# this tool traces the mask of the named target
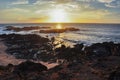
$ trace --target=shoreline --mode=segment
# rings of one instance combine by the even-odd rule
[[[77,44],[73,46],[75,47],[66,47],[65,45],[61,45],[61,47],[55,49],[53,45],[54,39],[53,37],[51,40],[44,38],[43,37],[31,34],[27,35],[11,34],[8,35],[0,35],[1,38],[3,39],[2,42],[0,41],[1,46],[0,47],[2,53],[4,53],[6,46],[8,47],[6,51],[8,56],[11,55],[15,57],[19,60],[20,59],[25,59],[29,61],[27,61],[21,62],[21,63],[17,65],[9,64],[5,66],[0,65],[0,79],[4,80],[13,79],[11,80],[22,79],[28,80],[31,79],[36,80],[40,79],[47,80],[80,80],[78,79],[85,80],[89,79],[94,80],[111,80],[111,78],[116,78],[120,79],[119,75],[120,73],[120,62],[119,64],[120,58],[120,43],[106,42],[93,44],[90,46],[85,46],[82,44]],[[48,63],[37,63],[31,60],[31,59],[35,59],[35,57],[37,58],[36,60],[46,61]],[[50,68],[47,67],[47,65],[52,66],[52,63],[57,61],[61,64]],[[2,60],[5,62],[8,62],[6,61],[4,61],[4,58],[1,59]],[[1,55],[7,56],[4,54],[0,54]],[[12,58],[15,59],[12,57],[9,58],[12,60]],[[5,59],[10,57],[8,57],[5,57]],[[4,41],[4,45],[3,43]],[[51,48],[52,46],[52,50]],[[17,52],[17,56],[16,54]]]
[[[17,59],[12,55],[6,53],[7,47],[4,42],[3,42],[1,38],[0,39],[0,66],[7,66],[9,64],[17,65],[28,60],[25,59]],[[48,62],[38,61],[29,60],[35,62],[36,63],[40,63],[46,66],[47,66],[48,69],[52,68],[58,65],[57,63],[53,63],[49,64]]]
[[[3,41],[1,41],[3,39],[0,39],[0,61],[0,65],[4,65],[5,66],[11,63],[11,64],[15,64],[13,65],[21,63],[22,62],[19,62],[23,60],[14,59],[16,58],[11,55],[8,55],[5,50],[7,49],[7,45],[6,47]]]
[[[87,46],[82,43],[80,44],[76,44],[72,46],[74,47],[67,46],[61,42],[62,43],[54,43],[55,39],[53,36],[51,39],[50,39],[43,37],[40,36],[35,34],[28,34],[24,35],[18,34],[7,34],[9,35],[4,34],[2,35],[0,35],[0,44],[1,44],[0,48],[0,52],[5,53],[5,55],[9,56],[14,59],[14,58],[16,59],[25,60],[23,59],[30,60],[37,60],[42,59],[39,61],[48,62],[46,61],[54,62],[54,60],[50,61],[50,59],[52,59],[54,57],[60,56],[59,53],[61,53],[62,49],[65,50],[63,49],[67,50],[67,48],[71,50],[74,50],[74,52],[78,52],[77,51],[81,53],[81,52],[85,54],[87,53],[87,55],[92,55],[88,53],[91,53],[99,57],[99,56],[103,56],[104,58],[104,56],[115,55],[119,56],[120,55],[119,53],[120,43],[108,42],[99,43],[95,43],[91,45]],[[49,59],[44,59],[44,57],[48,58]],[[43,56],[41,57],[39,59],[39,56]],[[52,53],[57,52],[54,54]],[[55,47],[58,46],[60,47]],[[54,52],[53,50],[54,47]],[[80,48],[80,52],[79,50]],[[49,57],[50,56],[52,57]]]
[[[1,32],[0,34],[14,34],[12,33],[19,34],[37,34],[44,37],[48,36],[49,37],[53,36],[58,37],[60,37],[60,39],[68,43],[74,43],[72,44],[80,43],[84,43],[86,45],[92,45],[94,43],[105,42],[109,42],[114,41],[112,42],[120,43],[119,36],[119,25],[104,25],[98,25],[98,29],[97,27],[96,29],[97,25],[92,25],[94,24],[89,25],[85,24],[87,25],[62,25],[61,23],[61,25],[63,29],[66,28],[67,32],[61,33],[60,34],[61,35],[58,35],[60,31],[61,32],[62,31],[63,32],[63,30],[59,30],[57,31],[53,29],[51,29],[52,27],[55,28],[57,27],[57,23],[56,25],[46,25],[48,24],[41,25],[43,24],[39,25],[35,24],[33,25],[29,24],[25,25],[24,24],[19,25],[15,24],[17,25],[4,25],[2,26],[1,24]],[[79,31],[74,31],[72,32],[71,30],[73,27],[74,29],[72,30],[77,29],[79,29]],[[72,28],[69,30],[71,31],[68,30],[70,29],[67,30],[67,28]],[[115,28],[113,29],[112,30],[112,26]],[[42,33],[39,32],[43,31],[42,32]],[[118,34],[115,33],[118,32]],[[106,27],[103,27],[104,26]]]

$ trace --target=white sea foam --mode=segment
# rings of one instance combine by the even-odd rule
[[[63,24],[62,27],[73,27],[81,29],[79,30],[81,31],[76,31],[63,33],[57,34],[59,33],[55,34],[49,34],[39,33],[39,31],[24,31],[18,32],[8,31],[4,31],[6,25],[7,26],[9,25],[7,24],[3,24],[5,25],[0,25],[0,34],[9,34],[13,33],[22,34],[37,34],[45,37],[47,35],[50,37],[55,36],[60,39],[71,44],[72,43],[83,43],[89,45],[93,43],[104,42],[109,42],[111,41],[116,42],[120,42],[120,24]],[[44,26],[54,27],[57,25],[55,24],[9,24],[11,27],[11,25],[17,27],[24,27],[28,26],[28,27],[33,26],[37,26],[44,27],[42,26],[46,27]]]

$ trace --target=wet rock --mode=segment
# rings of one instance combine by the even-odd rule
[[[108,80],[120,80],[120,66],[116,71],[112,72],[109,77]]]
[[[77,44],[73,47],[74,48],[66,47],[63,45],[59,48],[56,49],[57,55],[56,55],[58,59],[64,59],[70,61],[78,61],[78,63],[81,59],[81,55],[85,54],[84,53],[82,50],[83,46],[84,48],[83,44]]]
[[[90,57],[103,57],[112,55],[111,50],[110,52],[111,48],[108,47],[101,43],[97,43],[95,44],[94,44],[90,46],[85,48],[84,50],[86,55]]]
[[[112,49],[112,54],[116,56],[120,56],[120,44],[115,44],[115,45]]]
[[[6,26],[6,29],[5,30],[11,31],[11,30],[16,32],[23,31],[38,30],[41,29],[49,29],[51,27],[46,27],[34,26],[22,27],[18,27],[10,26]]]
[[[6,67],[6,68],[9,72],[13,72],[14,68],[14,65],[12,64],[8,64]]]
[[[2,35],[3,40],[6,44],[8,46],[7,50],[6,50],[8,54],[14,55],[16,58],[23,59],[33,59],[34,54],[37,54],[38,51],[45,51],[47,53],[45,50],[50,51],[46,49],[50,49],[48,45],[46,44],[50,41],[48,40],[50,39],[41,37],[38,35],[32,34],[26,35],[14,34],[10,34],[8,35],[4,35],[4,38]],[[46,48],[47,47],[49,48]]]
[[[69,31],[79,31],[79,29],[75,28],[66,28],[62,29],[53,29],[41,30],[38,32],[43,33],[61,33]]]

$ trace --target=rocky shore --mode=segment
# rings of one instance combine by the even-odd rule
[[[55,39],[53,37],[52,39],[44,38],[34,34],[25,35],[13,34],[8,34],[10,35],[2,34],[4,35],[0,35],[0,37],[7,47],[7,51],[6,49],[7,54],[8,54],[12,55],[18,59],[24,59],[28,60],[17,65],[9,64],[6,66],[1,65],[0,68],[0,80],[120,80],[120,43],[106,42],[93,44],[90,46],[85,46],[82,44],[77,44],[73,46],[75,47],[66,47],[65,45],[61,45],[61,47],[55,48],[56,44],[54,44]],[[55,62],[59,63],[59,65],[54,67],[54,68],[49,69],[44,65],[30,61],[31,59],[34,60],[39,61],[37,60],[49,62],[50,63]]]
[[[6,26],[5,32],[6,31],[12,31],[16,32],[25,31],[37,30],[38,33],[61,33],[69,31],[80,31],[78,30],[80,29],[71,27],[69,28],[64,28],[60,29],[48,27],[34,26],[22,27],[23,28],[19,27],[11,26]]]
[[[42,30],[38,31],[41,33],[61,33],[69,31],[79,31],[79,29],[75,28],[66,28],[62,29],[54,29]]]
[[[35,30],[44,29],[48,29],[52,27],[45,27],[35,26],[25,27],[21,28],[21,27],[10,26],[6,26],[6,29],[4,30],[11,31],[16,31],[14,32],[25,31]]]

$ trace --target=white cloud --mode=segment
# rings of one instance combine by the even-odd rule
[[[116,0],[110,3],[106,3],[105,6],[107,7],[116,8],[120,8],[120,1]]]
[[[110,3],[116,0],[98,0],[99,2],[106,3]]]
[[[28,4],[29,3],[28,0],[18,0],[12,3],[14,5],[24,4]]]
[[[105,6],[111,8],[116,8],[120,7],[120,0],[98,0],[99,2],[104,3]]]
[[[25,12],[29,12],[29,10],[18,8],[11,8],[13,9],[8,9],[4,11],[13,12],[23,12],[21,13]]]
[[[106,7],[116,8],[116,6],[114,5],[109,4],[105,4]]]

